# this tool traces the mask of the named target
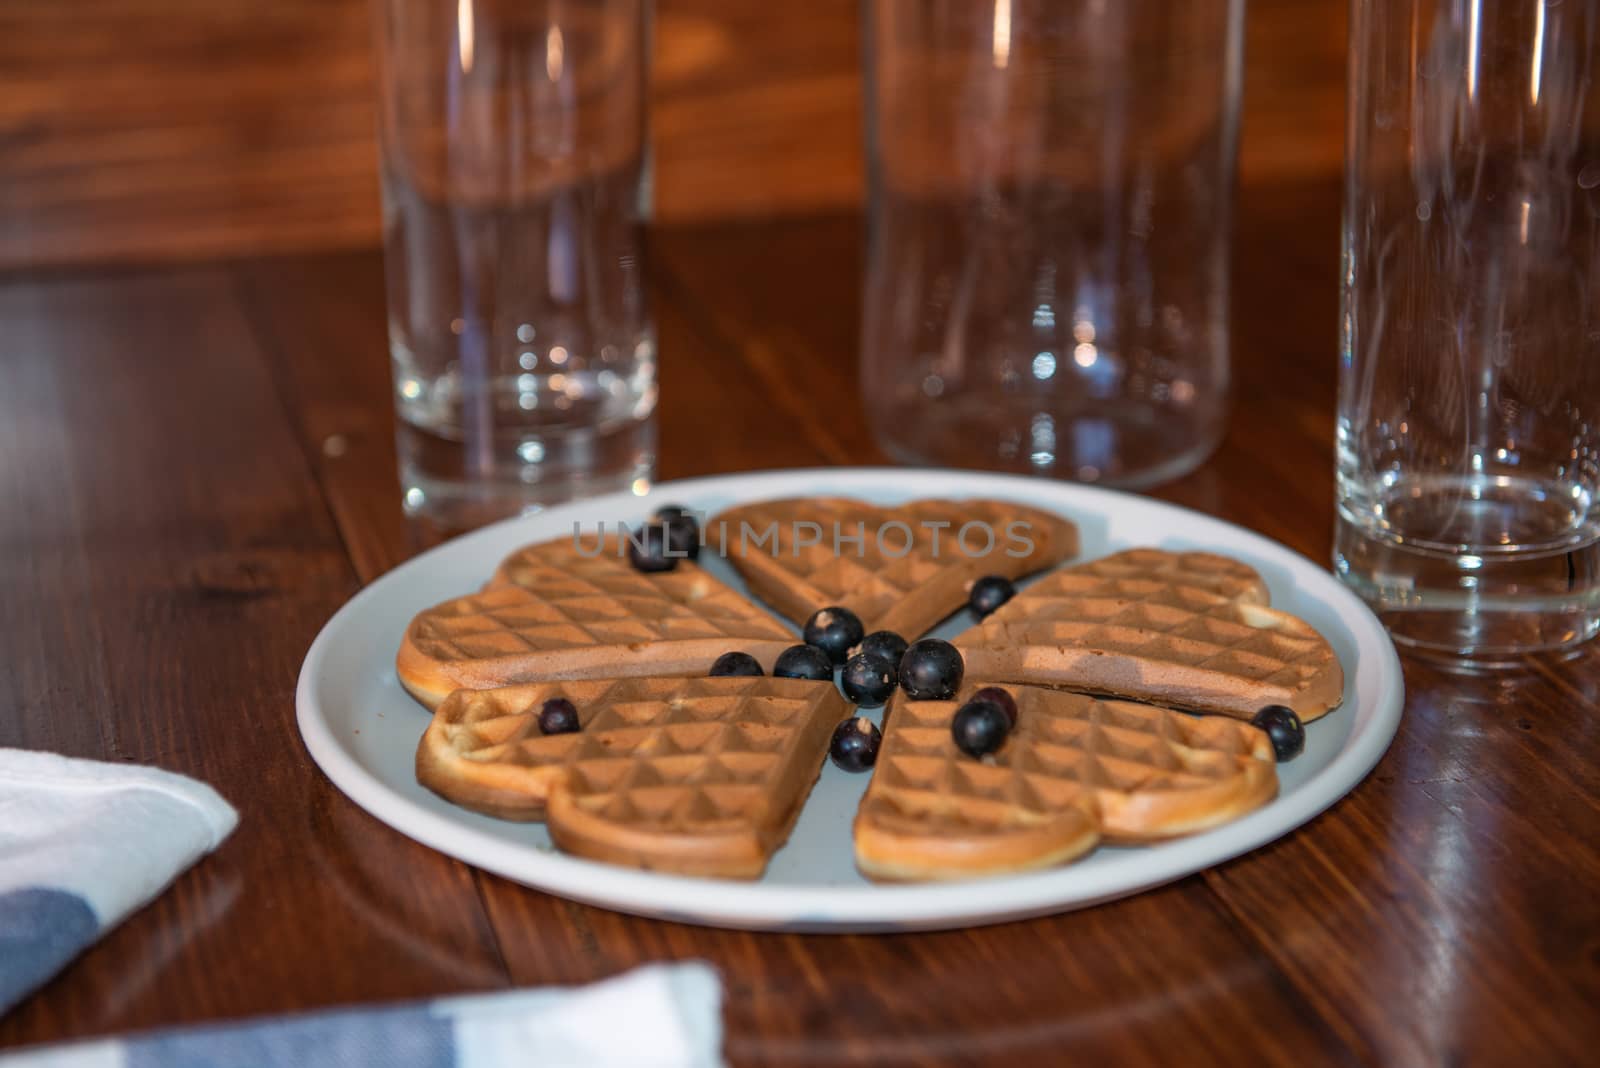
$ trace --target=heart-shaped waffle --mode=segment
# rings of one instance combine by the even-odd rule
[[[973,580],[992,574],[1016,579],[1075,555],[1078,535],[1073,524],[1050,513],[1004,500],[916,500],[892,507],[845,498],[799,498],[767,501],[736,507],[713,517],[706,527],[707,547],[726,556],[758,597],[798,624],[823,607],[844,606],[859,616],[867,632],[886,629],[913,640],[960,607]]]
[[[1148,842],[1197,832],[1225,823],[1263,804],[1276,794],[1277,780],[1271,743],[1261,730],[1226,717],[1194,717],[1154,707],[1028,686],[1005,686],[1017,704],[1017,722],[999,751],[978,760],[955,746],[950,723],[960,704],[985,683],[972,683],[953,701],[914,701],[895,695],[874,775],[854,822],[856,863],[869,876],[886,879],[951,879],[1015,872],[1057,865],[1083,855],[1101,839],[1113,843]]]
[[[529,546],[508,557],[491,586],[479,593],[453,599],[423,611],[409,624],[396,661],[400,682],[429,708],[459,687],[480,689],[534,680],[704,674],[717,657],[729,651],[749,652],[769,670],[778,654],[797,640],[781,623],[693,563],[682,561],[670,572],[642,573],[618,552],[619,540],[614,535],[601,543],[564,538]]]
[[[638,868],[734,878],[757,878],[786,837],[821,768],[832,730],[846,711],[837,689],[829,683],[765,677],[675,678],[655,677],[542,683],[478,691],[458,690],[441,703],[417,750],[417,780],[452,802],[507,819],[546,819],[555,844],[570,853]],[[582,728],[574,733],[543,735],[537,722],[545,701],[558,696],[573,702]]]
[[[1040,579],[956,641],[969,676],[1052,686],[1137,699],[1192,711],[1222,713],[1248,719],[1267,704],[1289,705],[1305,722],[1319,717],[1341,703],[1343,672],[1331,646],[1315,629],[1297,617],[1266,607],[1267,590],[1259,575],[1244,563],[1211,554],[1135,549],[1060,570]]]

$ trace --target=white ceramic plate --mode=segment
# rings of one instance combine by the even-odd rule
[[[1298,828],[1353,788],[1374,766],[1395,735],[1402,704],[1402,676],[1393,645],[1371,612],[1327,572],[1282,546],[1231,524],[1155,500],[1065,483],[952,471],[849,469],[737,475],[663,484],[643,499],[627,493],[592,499],[491,526],[445,544],[400,566],[359,593],[329,621],[306,655],[297,690],[299,728],[312,757],[339,788],[374,816],[425,845],[520,883],[591,904],[664,919],[741,928],[836,931],[952,928],[1063,911],[1132,894],[1225,861]],[[1056,511],[1078,523],[1084,560],[1136,545],[1213,550],[1249,562],[1267,578],[1274,605],[1305,618],[1329,639],[1343,664],[1347,683],[1342,707],[1308,727],[1306,752],[1280,768],[1279,798],[1243,819],[1198,836],[1149,847],[1100,849],[1076,864],[1050,871],[953,884],[873,885],[853,868],[850,823],[869,776],[845,774],[827,762],[790,839],[757,883],[710,880],[637,871],[566,856],[554,850],[544,825],[502,822],[455,807],[417,785],[413,772],[414,751],[429,717],[398,685],[393,663],[405,626],[418,610],[481,586],[503,555],[529,542],[570,535],[576,521],[591,533],[597,522],[638,521],[667,501],[713,512],[737,503],[786,496],[826,494],[891,503],[922,496],[1008,498]],[[962,612],[932,633],[950,638],[970,625]],[[732,585],[743,586],[724,560],[711,558],[706,566]]]

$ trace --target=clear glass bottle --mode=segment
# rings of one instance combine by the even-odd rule
[[[904,462],[1001,469],[1136,487],[1172,478],[1198,465],[1221,438],[1227,413],[1229,240],[1238,126],[1243,0],[868,0],[866,64],[870,210],[862,375],[863,401],[885,450]]]
[[[573,497],[624,488],[651,476],[654,462],[655,342],[645,297],[642,228],[648,208],[647,105],[648,3],[637,0],[376,0],[388,312],[402,493],[406,511],[449,532]]]
[[[1400,644],[1487,661],[1582,641],[1600,630],[1600,239],[1600,8],[1593,0],[1353,0],[1344,235],[1342,359],[1338,424],[1336,570],[1378,612]]]

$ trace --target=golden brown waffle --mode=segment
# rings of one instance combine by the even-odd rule
[[[888,508],[846,498],[802,498],[767,501],[734,508],[713,517],[706,527],[709,548],[725,554],[756,595],[799,624],[818,609],[838,604],[857,613],[868,633],[885,628],[913,640],[963,605],[971,582],[988,574],[1016,578],[1052,565],[1077,553],[1077,533],[1073,524],[1050,513],[1011,502],[995,500],[919,500]],[[861,534],[861,545],[834,538],[835,530],[847,538]],[[800,544],[816,534],[818,544]],[[760,537],[771,528],[771,541]]]
[[[819,772],[834,728],[847,711],[837,689],[829,683],[761,677],[683,678],[656,677],[542,683],[480,691],[458,690],[441,703],[417,750],[417,780],[450,801],[497,817],[526,820],[547,819],[554,842],[565,851],[617,864],[687,874],[756,879],[786,837]],[[545,737],[537,718],[546,699],[565,696],[577,708],[581,731]]]
[[[442,603],[419,614],[408,627],[396,661],[400,682],[429,708],[457,688],[479,689],[537,680],[628,676],[704,674],[719,655],[736,650],[752,654],[769,670],[775,657],[798,639],[765,612],[691,562],[680,562],[672,572],[641,573],[617,555],[614,536],[599,555],[585,556],[569,537],[522,548],[503,564],[496,583],[481,592]]]
[[[956,710],[982,683],[971,683],[955,701],[910,701],[897,694],[871,783],[858,811],[854,832],[857,865],[869,876],[886,879],[948,879],[1007,873],[1057,865],[1082,855],[1100,839],[1113,843],[1148,842],[1210,829],[1252,810],[1276,795],[1277,778],[1271,745],[1263,731],[1224,717],[1196,717],[1148,706],[1026,686],[1006,686],[1018,705],[1018,722],[1000,750],[980,760],[961,753],[952,740],[950,724]]]
[[[1248,719],[1267,704],[1288,705],[1306,722],[1321,716],[1341,702],[1344,681],[1338,659],[1325,639],[1302,619],[1266,607],[1267,591],[1258,574],[1242,563],[1212,554],[1136,549],[1061,570],[1039,580],[956,641],[969,676],[1038,684],[1138,699],[1194,711],[1223,713]]]

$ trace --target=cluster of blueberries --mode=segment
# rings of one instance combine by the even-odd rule
[[[847,699],[861,708],[881,707],[899,686],[912,700],[947,700],[954,697],[962,681],[964,666],[959,652],[947,641],[928,638],[909,644],[901,635],[885,630],[866,635],[859,617],[847,608],[835,605],[815,612],[805,624],[802,642],[782,652],[773,665],[773,676],[829,682],[841,666],[840,687]],[[682,506],[670,505],[659,508],[638,538],[629,540],[629,559],[635,569],[647,573],[672,570],[681,559],[696,560],[700,549],[700,532],[695,518]],[[976,695],[959,710],[951,728],[958,747],[976,758],[999,748],[1016,719],[1015,702],[1003,691],[989,687],[983,701]],[[863,717],[852,717],[837,726],[829,753],[835,764],[848,771],[865,771],[873,766],[882,740],[879,728]],[[1002,575],[979,578],[969,590],[969,608],[980,620],[1014,597],[1015,586]],[[709,670],[712,677],[763,675],[762,666],[752,655],[736,651],[721,655]],[[559,713],[552,713],[552,727],[577,730]],[[997,704],[992,694],[1003,696],[1004,704]]]
[[[836,667],[841,667],[840,688],[852,703],[867,708],[883,706],[898,686],[911,700],[950,700],[960,690],[965,665],[958,650],[947,641],[928,637],[909,644],[901,635],[886,630],[867,634],[857,614],[839,605],[819,610],[808,619],[803,630],[804,643],[785,650],[774,663],[773,676],[831,682]],[[1016,705],[1008,693],[992,687],[979,692],[959,709],[952,723],[952,735],[958,747],[975,758],[997,750],[1016,721]],[[874,765],[881,740],[880,728],[861,716],[841,722],[834,734],[829,754],[836,765],[847,771],[864,771]],[[1009,580],[993,575],[974,583],[969,604],[980,619],[1008,600],[1015,592]],[[721,655],[709,671],[712,676],[755,676],[764,673],[755,658],[741,651]]]
[[[961,688],[965,666],[958,649],[943,639],[925,638],[908,644],[902,636],[886,629],[866,635],[859,616],[840,605],[815,611],[803,628],[803,642],[786,649],[774,662],[773,677],[832,682],[834,669],[842,665],[840,687],[846,698],[861,708],[881,707],[899,686],[911,700],[951,700]],[[1012,694],[993,685],[976,691],[953,715],[951,726],[952,737],[959,750],[976,759],[999,750],[1018,720],[1018,708]],[[700,547],[699,523],[683,507],[671,505],[659,509],[638,540],[630,542],[629,553],[632,565],[643,573],[673,570],[680,559],[697,559]],[[862,772],[874,766],[881,743],[881,730],[864,717],[852,717],[840,723],[833,733],[829,757],[845,771]],[[1286,706],[1274,705],[1264,708],[1250,721],[1268,735],[1278,761],[1290,760],[1304,749],[1304,729],[1297,715]],[[969,590],[969,609],[980,621],[1015,596],[1014,584],[1001,575],[977,579]],[[581,728],[576,708],[564,697],[545,701],[538,720],[541,734],[573,733]],[[735,651],[722,654],[709,669],[712,677],[764,675],[760,663],[748,653]]]
[[[887,630],[866,634],[857,614],[839,605],[817,610],[803,628],[804,643],[785,650],[775,661],[773,676],[825,681],[832,680],[834,668],[842,665],[840,688],[848,700],[861,707],[880,707],[899,686],[911,700],[947,700],[954,697],[964,677],[964,663],[956,647],[941,639],[927,638],[908,644],[902,636]],[[874,765],[881,740],[880,728],[861,716],[842,722],[834,733],[829,755],[836,765],[849,772],[865,771]],[[970,701],[958,713],[951,729],[957,745],[975,758],[999,748],[1016,717],[1012,701],[1010,720],[996,726],[1004,717],[987,716]],[[1011,582],[1000,575],[977,579],[969,593],[969,608],[980,620],[1009,600],[1016,592]],[[761,675],[761,665],[746,653],[726,653],[712,665],[711,675]]]

